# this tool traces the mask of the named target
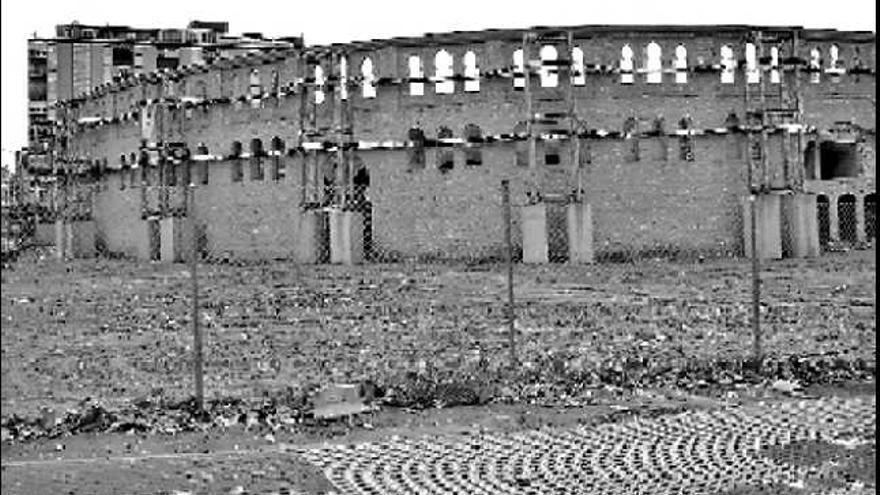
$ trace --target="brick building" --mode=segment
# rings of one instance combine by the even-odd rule
[[[511,181],[516,246],[530,259],[539,245],[537,258],[575,259],[574,250],[588,250],[587,260],[625,253],[698,253],[702,255],[740,255],[749,250],[747,196],[756,195],[760,243],[779,237],[775,247],[757,246],[770,257],[812,253],[801,244],[861,243],[874,236],[875,144],[875,33],[760,26],[581,26],[449,33],[321,46],[295,46],[127,77],[55,105],[64,138],[55,148],[73,201],[59,201],[62,217],[89,222],[103,248],[148,257],[180,258],[193,224],[205,239],[204,249],[213,256],[295,257],[304,261],[321,261],[322,247],[353,236],[355,256],[480,258],[496,256],[503,247],[499,183]],[[195,201],[183,185],[195,183]]]

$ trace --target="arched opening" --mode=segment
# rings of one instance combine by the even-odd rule
[[[558,73],[556,63],[558,57],[558,53],[555,47],[551,45],[544,45],[540,51],[541,64],[540,75],[541,87],[558,87]]]
[[[202,158],[195,163],[198,163],[197,174],[199,183],[206,186],[209,182],[208,158],[210,154],[208,148],[205,144],[200,142],[197,146],[196,150],[196,154]]]
[[[375,81],[373,73],[373,61],[369,58],[365,58],[362,62],[361,67],[362,83],[361,81],[362,89],[362,97],[368,99],[376,97],[376,92]]]
[[[630,46],[627,44],[621,48],[620,73],[620,80],[621,84],[632,84],[634,80],[633,72],[634,68],[633,58],[634,54]]]
[[[480,88],[480,74],[479,69],[477,66],[476,56],[473,51],[469,51],[463,56],[465,79],[466,77],[464,88],[465,92],[479,92]]]
[[[339,63],[339,83],[340,99],[345,102],[348,98],[348,74],[347,59],[345,56],[341,56]]]
[[[241,182],[243,179],[243,166],[241,158],[243,150],[242,143],[239,141],[233,141],[230,152],[231,168],[231,178],[232,182]]]
[[[270,147],[272,152],[272,180],[277,182],[283,179],[285,175],[285,171],[283,157],[285,149],[285,143],[280,137],[274,136],[271,141]]]
[[[820,247],[824,250],[828,247],[830,240],[830,204],[828,196],[821,194],[817,196],[817,215],[818,231]]]
[[[408,148],[409,156],[409,171],[423,169],[425,165],[425,136],[422,129],[416,127],[410,129],[407,136],[410,143]]]
[[[523,49],[516,49],[513,54],[513,62],[514,68],[513,73],[514,89],[524,89],[526,81],[525,76],[524,54]]]
[[[474,166],[482,165],[482,151],[479,144],[483,142],[483,140],[481,128],[477,125],[473,124],[467,124],[464,128],[463,135],[467,143],[465,151],[465,165]]]
[[[454,153],[449,144],[444,143],[443,140],[454,138],[452,130],[442,125],[438,130],[437,137],[438,141],[437,160],[437,166],[441,173],[445,173],[451,171],[454,167]]]
[[[585,72],[586,72],[583,50],[579,47],[574,47],[572,50],[571,84],[575,86],[583,86],[586,82]]]
[[[681,161],[695,161],[693,145],[694,139],[692,134],[693,124],[691,117],[689,115],[685,115],[679,122],[680,137],[679,138],[679,156]]]
[[[685,46],[679,43],[675,50],[674,68],[675,70],[675,80],[677,84],[683,84],[687,83],[688,74],[687,69],[687,50]]]
[[[811,48],[810,55],[809,70],[811,73],[811,83],[816,84],[820,82],[821,74],[822,61],[821,60],[821,53],[818,47]]]
[[[876,198],[875,193],[870,193],[865,196],[864,201],[865,234],[867,239],[870,240],[876,239]]]
[[[409,88],[409,94],[412,96],[424,96],[424,86],[421,59],[417,56],[413,55],[408,58],[409,74],[410,79]]]
[[[318,105],[323,103],[325,99],[325,94],[324,90],[325,82],[324,70],[320,65],[316,65],[314,71],[314,102]]]
[[[734,57],[733,49],[727,45],[723,45],[720,50],[721,62],[722,69],[721,76],[721,84],[734,84],[735,80],[735,74],[736,64]]]
[[[760,82],[760,72],[758,69],[757,52],[756,45],[752,43],[746,43],[745,51],[746,63],[746,68],[747,84],[756,84]]]
[[[817,156],[819,156],[819,149],[816,142],[812,140],[807,143],[804,152],[804,178],[807,180],[817,180],[818,178],[816,172],[816,164]]]
[[[662,49],[658,43],[651,41],[646,48],[646,61],[647,83],[652,84],[658,84],[662,83]]]
[[[852,194],[843,194],[838,199],[838,220],[840,240],[846,243],[855,243],[857,240],[856,197]]]
[[[251,139],[250,148],[250,163],[251,167],[250,180],[255,181],[260,181],[264,180],[264,172],[262,158],[265,154],[264,152],[262,140],[258,138]]]
[[[370,179],[369,170],[356,158],[355,168],[356,169],[352,179],[353,186],[352,203],[352,208],[363,215],[363,240],[364,256],[366,260],[374,260],[374,251],[372,229],[372,205],[368,195],[368,190],[370,183]]]
[[[624,137],[629,143],[629,152],[627,155],[627,161],[639,161],[640,157],[640,151],[638,135],[638,122],[634,117],[630,117],[625,120],[622,128]]]
[[[254,68],[250,73],[249,86],[249,94],[251,98],[257,99],[261,97],[262,93],[262,89],[260,79],[260,74],[258,69]]]
[[[779,48],[773,45],[770,49],[770,82],[773,84],[780,84],[779,59]]]
[[[848,142],[823,141],[820,145],[820,156],[821,180],[829,180],[839,178],[858,177],[860,169],[859,158],[856,143]]]
[[[454,60],[452,55],[446,50],[439,50],[435,56],[435,93],[440,94],[453,94],[455,89],[454,74]]]

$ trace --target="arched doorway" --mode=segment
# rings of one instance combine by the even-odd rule
[[[876,200],[875,193],[868,193],[864,199],[864,206],[865,228],[866,237],[869,241],[876,238]]]
[[[829,198],[825,195],[819,195],[817,198],[817,213],[818,231],[820,247],[824,250],[827,249],[830,239],[830,227]]]
[[[363,248],[364,259],[368,261],[373,261],[375,252],[373,242],[372,228],[373,224],[372,219],[372,204],[369,198],[368,193],[370,182],[370,177],[368,169],[361,163],[357,160],[355,164],[356,169],[352,179],[353,188],[352,197],[352,208],[362,214],[363,218]]]
[[[856,243],[858,238],[856,214],[856,197],[852,194],[844,194],[839,197],[838,202],[838,218],[840,241],[846,243]]]

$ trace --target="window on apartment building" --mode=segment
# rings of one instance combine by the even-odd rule
[[[437,135],[438,142],[437,155],[437,166],[440,171],[446,173],[454,168],[454,152],[450,144],[444,143],[443,140],[454,138],[452,130],[442,125],[438,130]]]
[[[734,58],[734,53],[732,48],[727,45],[723,45],[720,50],[721,62],[722,69],[721,74],[721,84],[734,84],[735,80],[736,62]]]
[[[440,94],[453,94],[455,89],[454,72],[454,59],[452,55],[444,49],[437,52],[435,56],[435,93]]]
[[[521,48],[514,51],[513,56],[513,77],[514,89],[521,89],[525,88],[526,80],[526,75],[524,57],[524,52]]]
[[[683,84],[687,83],[688,75],[687,54],[687,50],[685,46],[679,43],[675,50],[674,66],[675,72],[675,82],[678,84]]]
[[[746,43],[745,51],[746,63],[746,78],[748,84],[756,84],[760,82],[760,71],[758,67],[757,52],[756,45],[752,43]]]
[[[586,82],[585,71],[586,73],[584,52],[581,48],[576,46],[577,47],[572,48],[571,78],[570,83],[575,86],[583,86]]]
[[[408,132],[409,148],[408,146],[409,160],[409,170],[423,169],[425,165],[425,136],[423,130],[419,128],[411,128]]]
[[[230,154],[231,166],[231,178],[232,182],[242,182],[243,178],[243,166],[241,158],[242,154],[242,144],[238,141],[233,141]]]
[[[411,55],[408,60],[410,81],[409,86],[409,94],[412,96],[424,96],[424,83],[421,79],[424,77],[422,71],[422,65],[420,57],[415,55]]]
[[[375,79],[373,73],[373,61],[368,57],[363,60],[361,65],[362,85],[362,94],[363,98],[375,98],[376,94]]]
[[[464,128],[463,135],[467,143],[465,151],[465,165],[475,166],[482,165],[482,151],[479,144],[483,142],[482,130],[478,125],[472,124],[467,124]]]
[[[530,164],[529,151],[528,130],[527,126],[525,122],[518,122],[513,129],[513,134],[516,139],[515,144],[515,162],[517,167],[528,167]]]
[[[634,68],[633,58],[634,54],[630,46],[627,44],[621,48],[620,73],[620,82],[623,84],[631,84],[634,82],[634,78],[633,74]]]
[[[647,72],[647,83],[652,84],[657,84],[662,83],[662,50],[659,44],[653,41],[646,46],[646,63],[645,67]]]
[[[686,132],[679,136],[679,158],[683,161],[695,161],[694,150],[693,123],[691,117],[686,114],[679,122],[679,129]]]
[[[314,69],[314,100],[315,104],[319,105],[323,103],[325,99],[325,93],[324,89],[326,81],[325,82],[324,69],[320,65],[316,65]]]
[[[260,181],[264,180],[264,171],[263,158],[265,155],[262,140],[257,138],[251,139],[250,152],[251,155],[250,160],[250,180],[255,181]]]
[[[280,137],[276,136],[272,138],[271,144],[271,148],[273,152],[272,161],[272,180],[277,182],[283,179],[285,175],[285,167],[283,159],[285,148],[285,143]]]
[[[467,51],[463,57],[465,81],[464,88],[465,92],[480,92],[480,72],[477,64],[476,55],[473,51]]]
[[[556,63],[558,59],[558,51],[553,45],[544,45],[540,51],[541,66],[540,75],[541,87],[558,87],[558,69]]]

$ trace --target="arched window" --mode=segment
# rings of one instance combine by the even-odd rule
[[[344,101],[348,100],[348,76],[347,57],[341,55],[339,65],[339,71],[340,75],[339,78],[340,82],[339,83],[340,99]]]
[[[776,45],[770,48],[770,80],[771,84],[780,84],[779,59],[779,49]]]
[[[658,43],[651,41],[646,48],[646,59],[647,83],[652,84],[657,84],[662,83],[662,49]]]
[[[631,84],[634,82],[633,73],[634,68],[633,59],[633,51],[628,44],[621,49],[620,72],[620,82],[623,84]]]
[[[251,98],[256,99],[260,98],[262,95],[262,88],[260,80],[260,74],[258,69],[254,68],[250,73],[249,88],[249,94]]]
[[[584,86],[586,81],[585,75],[586,69],[585,71],[584,52],[580,47],[575,47],[572,49],[571,84],[577,86]]]
[[[437,137],[439,146],[437,152],[437,163],[438,169],[442,172],[448,172],[454,168],[454,151],[443,140],[454,138],[452,130],[447,127],[442,126],[438,128]]]
[[[524,89],[526,81],[525,76],[524,54],[523,49],[518,49],[513,52],[514,78],[514,89]]]
[[[314,82],[315,86],[314,97],[315,104],[321,104],[325,101],[325,96],[324,87],[325,83],[324,70],[320,65],[316,65],[314,71]]]
[[[453,56],[445,50],[440,50],[435,56],[435,92],[438,94],[450,94],[454,93],[455,88],[453,62],[454,64]]]
[[[679,43],[675,50],[674,68],[675,70],[675,82],[678,84],[683,84],[687,83],[688,74],[687,55],[687,50],[685,46]]]
[[[243,178],[243,169],[241,157],[242,153],[242,144],[238,141],[233,141],[230,154],[231,164],[231,178],[232,182],[241,182]]]
[[[811,73],[811,83],[815,84],[820,82],[821,67],[822,63],[820,50],[816,47],[813,47],[810,52],[810,56],[809,69]]]
[[[415,96],[420,96],[424,95],[424,84],[421,80],[423,77],[421,60],[419,56],[413,55],[408,58],[409,68],[409,75],[410,79],[409,88],[410,95]]]
[[[408,131],[408,140],[410,141],[409,154],[409,170],[423,169],[425,165],[425,136],[423,130],[415,126]]]
[[[362,62],[361,66],[362,84],[362,94],[363,98],[375,98],[376,96],[375,78],[373,72],[373,61],[369,58],[365,58]]]
[[[541,48],[540,52],[541,64],[540,75],[541,87],[558,87],[558,70],[555,62],[558,60],[558,53],[555,47],[551,45],[546,45]]]
[[[830,218],[830,202],[828,196],[823,194],[817,195],[817,215],[818,231],[820,247],[824,250],[828,247],[830,240],[830,227],[831,223]]]
[[[856,197],[852,194],[843,194],[838,199],[838,215],[839,233],[840,241],[848,243],[855,243],[858,239],[858,233],[856,213]]]
[[[473,124],[468,124],[464,127],[463,136],[467,143],[465,153],[465,165],[482,165],[482,153],[480,148],[480,144],[483,140],[481,128],[477,125]]]
[[[727,45],[723,45],[720,50],[721,62],[722,69],[721,76],[721,84],[734,84],[735,78],[736,63],[734,59],[734,53],[731,47]]]
[[[271,175],[273,181],[280,181],[285,175],[283,156],[285,148],[285,143],[280,137],[274,136],[271,141],[272,161],[272,171]]]
[[[748,84],[756,84],[760,82],[760,72],[758,68],[756,46],[752,43],[746,43],[745,51],[746,63],[746,78]]]
[[[473,51],[467,51],[463,58],[464,64],[464,74],[466,78],[464,88],[465,92],[479,92],[480,88],[480,74],[478,66],[477,68],[476,56]]]
[[[264,180],[264,173],[262,159],[265,153],[263,147],[262,140],[258,138],[251,139],[250,148],[251,156],[250,161],[251,167],[250,180],[255,181],[260,181]]]

